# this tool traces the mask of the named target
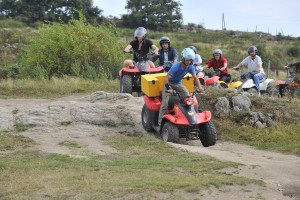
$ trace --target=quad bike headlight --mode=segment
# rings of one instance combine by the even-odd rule
[[[184,100],[184,104],[190,106],[194,104],[194,100],[191,98],[187,98]]]

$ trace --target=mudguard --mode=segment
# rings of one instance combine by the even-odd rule
[[[260,90],[266,91],[269,84],[273,82],[276,82],[272,79],[268,79],[270,78],[267,79],[260,83]]]
[[[163,119],[166,119],[172,123],[182,125],[190,125],[190,124],[186,117],[185,117],[183,112],[177,107],[177,109],[175,106],[174,110],[176,110],[176,115],[167,114],[163,116]],[[195,124],[198,124],[207,122],[211,120],[211,112],[209,111],[204,111],[200,113],[196,113],[196,117]]]
[[[213,77],[205,79],[205,84],[206,86],[211,85],[217,83],[220,77],[218,76],[213,76]]]
[[[146,95],[143,96],[144,100],[144,101],[148,109],[152,111],[158,111],[160,110],[161,102],[161,98],[159,97],[149,97]]]
[[[240,87],[243,83],[242,81],[234,81],[236,82],[232,82],[228,84],[228,88],[236,88]]]
[[[248,89],[254,87],[256,88],[256,84],[255,86],[253,79],[248,79],[242,86],[243,89]]]

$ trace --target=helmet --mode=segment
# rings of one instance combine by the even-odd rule
[[[197,48],[194,46],[190,46],[186,47],[192,49],[195,53],[196,55],[197,53]]]
[[[161,47],[162,47],[162,43],[168,43],[169,47],[170,45],[170,41],[169,37],[165,36],[164,36],[160,38],[160,42],[159,42]]]
[[[202,62],[202,59],[200,55],[198,54],[196,54],[195,57],[195,59],[193,63],[194,64],[198,65],[199,63],[199,66]]]
[[[140,37],[141,37],[145,38],[147,33],[147,30],[143,27],[138,27],[135,31],[134,36],[135,38]]]
[[[222,56],[222,52],[221,49],[216,49],[214,50],[213,51],[213,56],[216,54],[220,54],[220,56]]]
[[[254,51],[256,55],[258,53],[258,49],[254,46],[250,46],[248,49],[248,53],[250,56],[250,52],[253,52]]]
[[[195,58],[195,54],[194,51],[190,48],[185,48],[182,52],[182,59],[189,60],[193,60],[194,62]]]

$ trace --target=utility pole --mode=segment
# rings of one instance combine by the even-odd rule
[[[226,30],[225,21],[224,13],[222,13],[222,30]]]

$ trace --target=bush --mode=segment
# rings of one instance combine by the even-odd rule
[[[300,56],[300,48],[296,46],[292,47],[290,47],[287,51],[288,56],[295,57],[296,57]]]
[[[20,57],[20,61],[24,75],[33,78],[50,78],[54,76],[57,77],[68,75],[94,79],[101,78],[109,78],[116,77],[117,72],[125,58],[122,50],[125,45],[116,34],[118,33],[113,25],[105,27],[103,26],[94,27],[88,24],[82,15],[78,21],[73,19],[67,24],[59,23],[55,23],[48,25],[44,25],[40,28],[38,33],[31,36],[29,45],[24,48]]]

